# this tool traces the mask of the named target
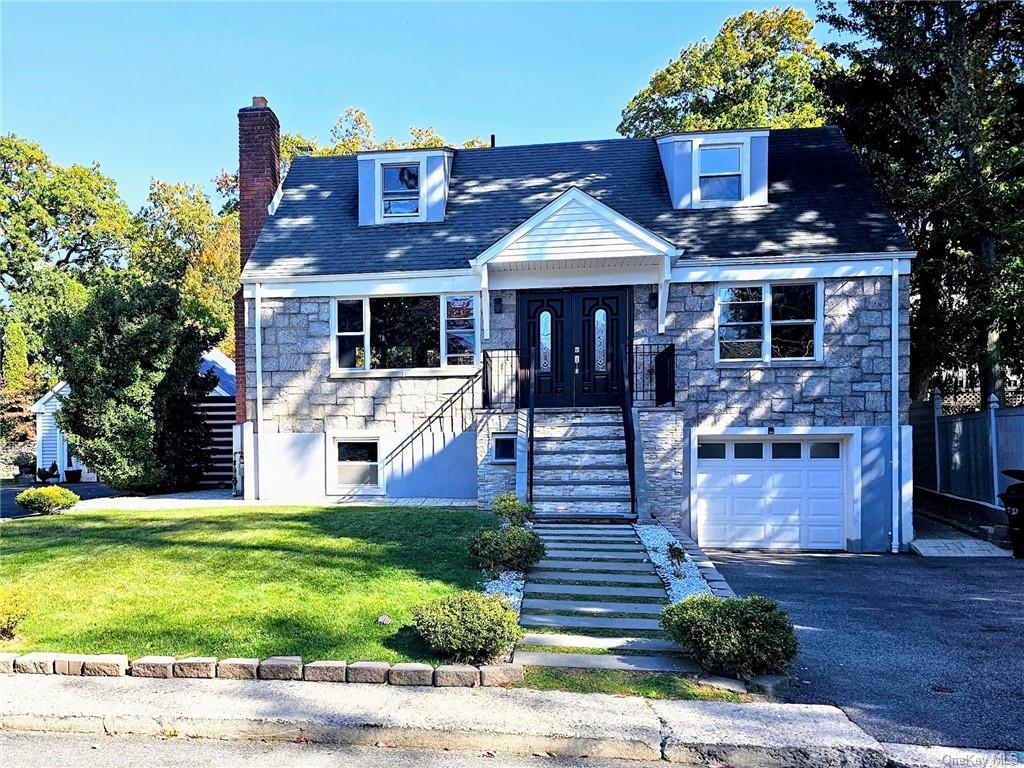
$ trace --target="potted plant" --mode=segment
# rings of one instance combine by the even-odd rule
[[[67,469],[64,474],[65,476],[65,482],[70,483],[80,483],[82,478],[82,469]]]
[[[685,549],[676,543],[672,542],[667,545],[666,553],[673,567],[673,575],[677,578],[684,578],[684,573],[681,567],[685,561],[686,557]]]

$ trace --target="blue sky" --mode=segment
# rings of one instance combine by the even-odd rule
[[[643,4],[269,3],[15,3],[4,0],[0,6],[2,57],[0,129],[37,141],[58,164],[98,162],[134,209],[143,202],[150,178],[206,184],[221,169],[237,166],[237,110],[257,94],[267,96],[286,130],[326,138],[338,115],[349,105],[364,108],[380,136],[406,136],[409,125],[431,125],[452,142],[495,133],[500,145],[612,137],[626,101],[688,43],[714,34],[724,19],[748,8],[772,7],[773,3],[701,2]],[[814,15],[812,3],[794,3]]]

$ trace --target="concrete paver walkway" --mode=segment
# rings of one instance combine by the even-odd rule
[[[680,655],[680,649],[664,637],[658,618],[669,599],[647,552],[630,525],[538,524],[533,528],[547,544],[547,556],[528,572],[520,624],[531,629],[515,654],[515,661],[531,666],[698,674],[699,668],[690,660]],[[612,630],[622,633],[623,637],[601,637]]]

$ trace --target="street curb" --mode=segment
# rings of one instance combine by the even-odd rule
[[[771,768],[811,767],[882,768],[886,761],[881,746],[834,708],[821,706],[682,701],[662,702],[604,695],[489,688],[420,689],[415,687],[276,681],[48,677],[28,687],[13,676],[0,680],[0,730],[281,741],[465,751],[493,751],[524,755],[545,752],[562,756],[692,763],[696,760],[724,759]]]

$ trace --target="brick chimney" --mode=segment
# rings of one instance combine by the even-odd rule
[[[252,252],[268,213],[268,208],[280,184],[280,128],[278,119],[264,97],[258,96],[252,98],[252,106],[238,110],[239,135],[240,263],[243,268]],[[236,422],[241,423],[246,420],[245,316],[243,299],[240,292],[235,299],[234,317],[236,349],[235,355],[236,375]]]

